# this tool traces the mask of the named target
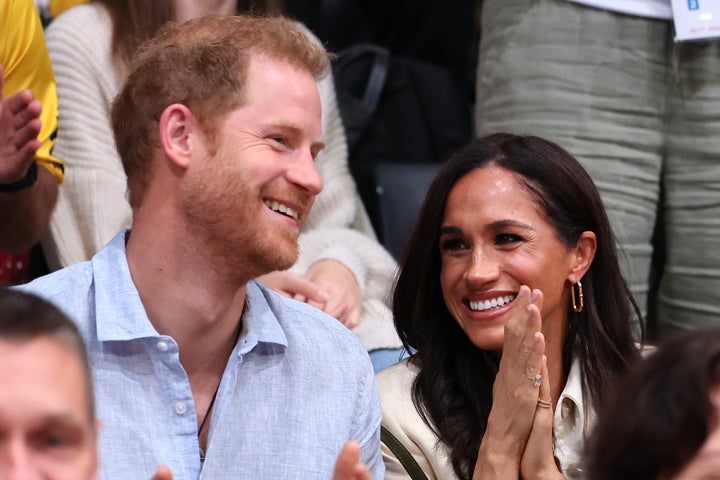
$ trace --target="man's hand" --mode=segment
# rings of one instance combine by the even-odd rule
[[[372,480],[372,477],[368,471],[366,465],[360,461],[360,447],[358,443],[354,441],[348,441],[343,447],[338,457],[336,462],[333,476],[333,480]]]
[[[11,183],[22,179],[28,173],[31,163],[35,161],[35,152],[40,148],[40,142],[37,138],[41,128],[41,122],[39,118],[42,107],[41,102],[35,99],[30,90],[23,90],[6,98],[2,92],[4,85],[4,73],[0,65],[0,183]]]
[[[167,466],[161,465],[157,470],[155,474],[151,479],[152,480],[173,480],[173,475],[171,471]]]

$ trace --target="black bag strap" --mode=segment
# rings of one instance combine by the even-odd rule
[[[381,440],[397,458],[410,476],[411,480],[427,480],[427,477],[413,457],[412,455],[392,433],[383,426],[381,426]]]
[[[371,115],[377,107],[385,84],[389,69],[390,53],[388,49],[379,45],[366,43],[360,43],[347,48],[338,53],[338,60],[333,68],[335,77],[342,78],[346,69],[365,57],[370,57],[372,64],[366,80],[362,98],[362,103],[367,110],[369,116]]]

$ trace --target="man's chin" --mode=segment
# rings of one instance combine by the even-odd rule
[[[267,273],[274,271],[286,270],[292,267],[297,261],[299,254],[297,243],[294,243],[294,247],[282,248],[277,248],[269,252],[266,264],[269,269]]]

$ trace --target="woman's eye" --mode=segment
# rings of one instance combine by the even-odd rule
[[[524,239],[518,235],[513,234],[509,233],[504,233],[498,234],[495,238],[496,243],[502,245],[506,244],[510,244],[522,241]]]
[[[441,240],[440,245],[440,251],[453,252],[459,251],[466,248],[466,244],[463,240],[459,239],[447,239],[445,240]]]

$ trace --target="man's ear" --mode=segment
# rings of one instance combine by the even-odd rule
[[[159,135],[161,147],[169,161],[178,167],[185,169],[189,166],[190,159],[194,144],[195,139],[194,135],[198,132],[198,124],[197,120],[189,108],[184,105],[175,103],[170,105],[162,112],[159,123]]]
[[[570,272],[568,279],[573,284],[581,280],[589,268],[594,258],[597,248],[597,241],[595,233],[591,231],[584,231],[580,236],[576,245],[573,250],[574,257]]]

